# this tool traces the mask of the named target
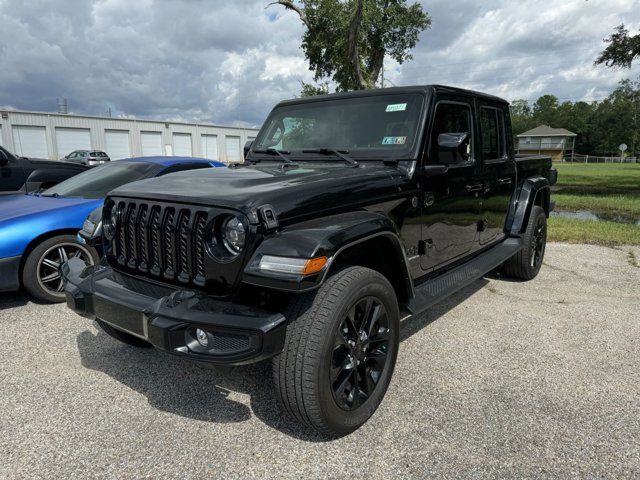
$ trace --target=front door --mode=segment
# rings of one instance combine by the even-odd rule
[[[512,197],[516,184],[516,168],[515,159],[508,155],[508,140],[505,127],[505,106],[499,105],[481,104],[479,108],[482,167],[484,187],[481,209],[482,220],[480,236],[480,242],[482,246],[501,240],[505,235],[504,228]]]
[[[20,160],[9,156],[0,148],[0,165],[0,190],[5,192],[10,191],[16,191],[23,187],[25,179],[25,173],[22,168]]]
[[[421,257],[421,265],[424,272],[441,267],[464,256],[476,248],[478,243],[478,224],[480,216],[480,204],[483,191],[481,172],[476,161],[476,132],[474,126],[473,101],[466,102],[442,100],[436,104],[430,138],[428,156],[424,164],[422,175],[423,203],[423,241],[424,251]]]

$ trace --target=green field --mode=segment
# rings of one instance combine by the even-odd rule
[[[556,203],[556,211],[570,212],[584,210],[600,215],[617,215],[623,217],[629,222],[637,222],[640,218],[640,164],[590,164],[565,163],[554,165],[558,171],[558,183],[551,196]],[[632,224],[607,221],[583,220],[554,217],[549,222],[549,240],[581,243],[591,243],[605,245],[640,244],[640,226]]]

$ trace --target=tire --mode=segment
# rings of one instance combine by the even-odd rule
[[[119,341],[128,345],[140,348],[150,348],[153,346],[151,344],[144,340],[122,331],[117,329],[102,321],[98,319],[96,321],[99,327],[107,334],[113,338]]]
[[[94,248],[79,243],[74,235],[59,235],[45,240],[35,247],[28,256],[24,264],[22,272],[22,283],[26,290],[33,296],[42,301],[50,303],[60,303],[65,301],[65,296],[59,268],[65,259],[75,255],[80,257],[88,264],[95,264],[99,262],[99,257]]]
[[[546,247],[547,229],[547,219],[544,210],[539,206],[534,206],[531,212],[528,224],[525,232],[523,236],[524,247],[515,255],[503,264],[502,270],[507,276],[524,280],[530,280],[536,277],[539,272],[543,262]]]
[[[384,276],[373,270],[361,267],[348,267],[331,276],[317,292],[295,296],[286,313],[288,322],[284,350],[272,360],[274,380],[278,400],[283,410],[300,423],[326,436],[339,437],[353,432],[369,419],[381,403],[391,379],[397,356],[399,343],[399,311],[394,289]],[[366,326],[371,333],[365,340],[360,331]]]

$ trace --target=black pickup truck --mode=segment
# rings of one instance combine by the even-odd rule
[[[549,157],[514,157],[508,102],[485,94],[439,86],[419,86],[337,94],[285,101],[275,106],[246,155],[245,164],[137,182],[115,190],[107,197],[102,218],[105,254],[103,265],[87,266],[76,258],[63,265],[68,307],[97,323],[107,334],[133,346],[149,346],[197,361],[231,366],[271,359],[275,389],[283,410],[303,424],[329,436],[342,436],[360,427],[378,408],[389,384],[398,354],[400,319],[421,312],[497,267],[512,277],[529,281],[540,271],[545,250],[547,218],[552,207],[550,188],[557,178]]]
[[[85,170],[89,167],[69,162],[23,157],[16,156],[0,146],[0,195],[21,192],[30,192],[44,188],[48,188]]]

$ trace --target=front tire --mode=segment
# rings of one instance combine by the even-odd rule
[[[80,244],[73,235],[58,235],[42,242],[33,249],[25,261],[22,273],[22,279],[25,289],[33,296],[44,302],[53,303],[60,303],[65,301],[64,285],[60,269],[62,264],[70,258],[75,257],[82,259],[88,265],[93,265],[99,263],[99,256],[93,248]]]
[[[317,292],[302,295],[294,299],[287,312],[288,324],[284,349],[273,361],[274,380],[278,399],[284,411],[301,423],[327,436],[338,437],[351,433],[365,423],[373,414],[381,403],[391,379],[397,356],[399,341],[399,311],[394,289],[384,276],[373,270],[361,267],[349,267],[331,276]]]
[[[523,280],[530,280],[536,277],[540,270],[542,265],[546,248],[547,230],[547,219],[544,210],[539,206],[534,206],[532,209],[526,231],[523,236],[524,247],[515,255],[503,264],[503,272],[508,276]]]

